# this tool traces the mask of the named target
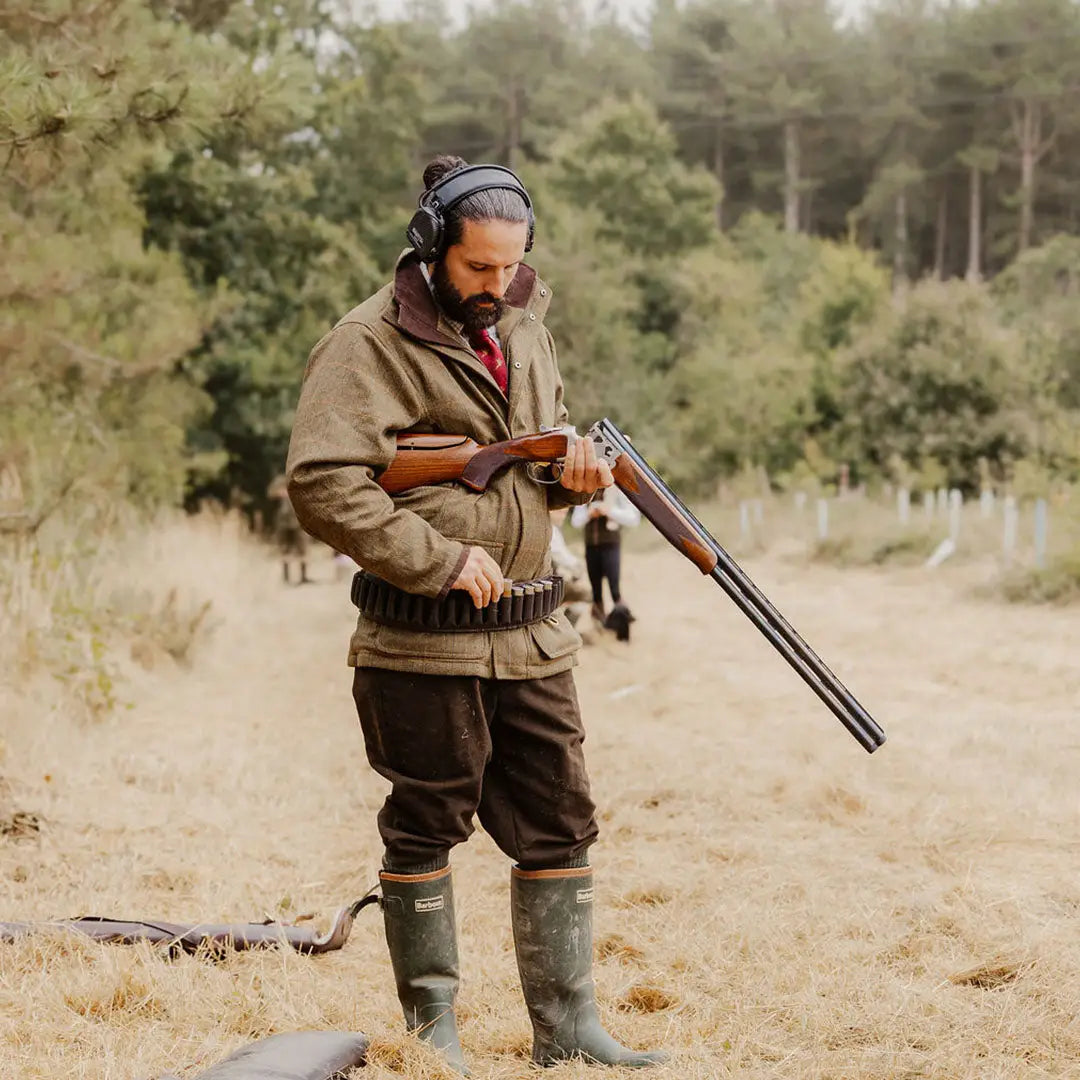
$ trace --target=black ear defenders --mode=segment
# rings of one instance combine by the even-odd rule
[[[442,254],[446,231],[446,218],[452,208],[471,195],[484,190],[503,189],[515,192],[523,199],[527,210],[528,232],[525,251],[532,250],[535,225],[532,203],[527,191],[518,178],[511,170],[496,165],[472,165],[460,168],[444,177],[424,193],[406,231],[407,239],[423,262],[433,262]]]

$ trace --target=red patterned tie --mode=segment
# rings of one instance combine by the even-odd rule
[[[504,397],[507,392],[507,370],[502,350],[487,329],[479,329],[470,336],[470,343],[479,358],[492,375]]]

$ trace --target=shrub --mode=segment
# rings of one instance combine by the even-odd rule
[[[1080,546],[1063,555],[1050,559],[1045,568],[1016,568],[1005,573],[997,583],[993,591],[1010,602],[1019,603],[1047,603],[1062,604],[1080,601]]]
[[[984,288],[953,281],[947,284],[926,283],[914,289],[904,311],[885,311],[848,351],[841,376],[840,401],[842,408],[839,439],[847,460],[865,463],[875,473],[888,475],[898,460],[919,472],[931,461],[943,467],[948,485],[971,491],[978,490],[982,458],[1001,476],[1009,461],[1023,457],[1035,447],[1035,398],[1020,336],[998,324],[988,292]]]

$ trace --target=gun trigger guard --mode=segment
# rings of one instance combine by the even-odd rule
[[[549,486],[558,483],[563,473],[563,465],[559,462],[554,462],[546,465],[540,462],[529,462],[526,467],[526,474],[535,482],[545,486]],[[540,472],[545,469],[550,469],[550,478],[545,478]]]

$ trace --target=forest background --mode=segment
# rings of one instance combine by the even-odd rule
[[[452,16],[438,0],[356,11],[328,0],[7,0],[0,14],[0,535],[12,540],[26,577],[77,571],[110,534],[166,507],[229,503],[255,515],[270,508],[266,488],[282,467],[303,365],[311,346],[342,314],[388,279],[417,196],[423,163],[440,151],[519,169],[538,205],[538,245],[531,259],[557,293],[549,318],[577,425],[610,414],[682,493],[701,498],[746,476],[767,477],[772,490],[829,491],[846,464],[852,483],[1048,495],[1071,491],[1080,471],[1080,5],[1072,0],[892,0],[847,18],[824,0],[659,1],[632,27],[605,7],[566,0],[510,0]],[[22,586],[12,570],[4,584],[9,613]],[[53,583],[47,625],[55,629],[61,585]]]

